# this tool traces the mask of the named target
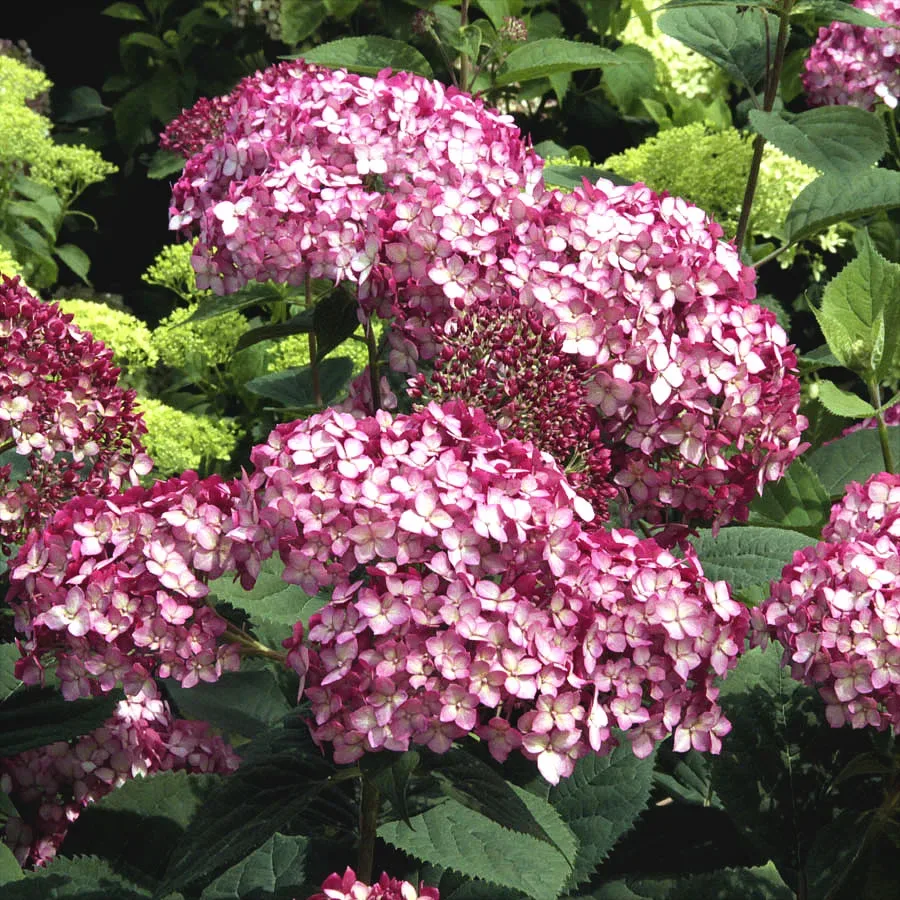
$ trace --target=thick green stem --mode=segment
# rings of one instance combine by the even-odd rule
[[[240,645],[242,654],[246,656],[254,656],[274,660],[282,664],[286,664],[286,655],[263,644],[241,630],[229,622],[224,633],[224,638]]]
[[[878,433],[886,472],[895,474],[896,470],[886,424],[881,406],[880,388],[878,382],[873,379],[868,385],[870,396],[870,401],[875,408]]]
[[[896,167],[900,170],[900,136],[898,136],[897,124],[894,110],[884,105],[883,112],[883,117],[886,125],[888,138],[889,142],[890,154]]]
[[[379,375],[378,354],[378,350],[371,317],[367,317],[365,328],[365,335],[368,352],[369,372],[372,400],[372,413],[375,414],[381,407],[380,379]]]
[[[12,449],[16,446],[14,440],[9,440],[4,443],[0,443],[0,454],[5,453]]]
[[[469,83],[469,72],[470,60],[464,51],[460,58],[460,64],[459,83],[461,90],[468,91],[472,87]],[[460,10],[460,28],[463,29],[468,25],[468,14],[469,0],[462,0]]]
[[[313,398],[313,402],[316,407],[324,407],[321,389],[320,372],[319,360],[317,358],[317,339],[315,331],[310,331],[308,335],[308,340]],[[311,279],[307,273],[305,284],[305,305],[308,310],[312,304]]]
[[[371,885],[374,865],[374,854],[380,804],[379,790],[375,784],[363,776],[361,784],[361,793],[359,827],[360,832],[359,839],[357,874],[358,879],[364,883]]]
[[[767,72],[763,111],[771,112],[777,95],[789,32],[789,18],[795,0],[783,0],[783,4],[779,12],[779,27],[774,55],[771,66]],[[735,243],[739,250],[743,248],[749,224],[750,216],[759,176],[759,172],[765,145],[765,138],[758,134],[754,142],[752,159],[735,239]]]

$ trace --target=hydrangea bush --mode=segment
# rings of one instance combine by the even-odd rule
[[[395,20],[391,1],[216,6],[216,35],[261,12],[300,52],[175,115],[161,138],[164,159],[181,158],[168,219],[185,242],[163,249],[145,275],[158,327],[71,303],[82,324],[11,277],[0,281],[0,434],[4,584],[10,587],[0,622],[0,879],[4,900],[177,897],[187,900],[463,900],[570,900],[618,896],[887,897],[894,891],[900,689],[898,406],[890,406],[899,364],[896,158],[891,107],[804,111],[784,74],[788,32],[809,26],[809,9],[673,5],[656,23],[719,69],[711,103],[742,129],[672,128],[644,141],[657,89],[614,36],[645,9],[577,2],[562,8],[489,0],[411,6],[399,31],[319,42],[318,35]],[[105,13],[137,24],[124,40],[164,59],[151,31],[166,21],[154,5],[113,4]],[[766,265],[811,238],[825,251],[815,269]],[[17,72],[18,106],[31,112],[44,76]],[[781,323],[756,300],[765,291],[795,314]],[[602,158],[638,182],[618,185],[590,162]],[[597,120],[616,124],[579,149],[575,136]],[[873,24],[859,7],[833,12],[852,28]],[[177,56],[189,44],[160,31]]]

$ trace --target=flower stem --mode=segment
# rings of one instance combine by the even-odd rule
[[[885,471],[891,474],[895,474],[896,470],[886,424],[881,404],[880,389],[877,380],[873,379],[868,383],[870,401],[876,410],[875,415],[883,459],[885,466]]]
[[[7,452],[15,447],[15,441],[9,440],[4,443],[0,444],[0,454]]]
[[[468,57],[464,51],[460,58],[459,85],[461,90],[468,91],[472,87],[469,83],[469,66],[470,62]],[[460,10],[460,28],[463,29],[468,25],[468,16],[469,0],[462,0]]]
[[[258,641],[229,622],[223,636],[239,644],[243,655],[260,657],[286,664],[286,654],[277,651]]]
[[[314,405],[320,408],[324,406],[321,389],[319,360],[317,358],[317,337],[315,331],[311,330],[308,335],[308,340],[310,363],[310,368],[312,383],[313,401]],[[308,273],[305,280],[305,305],[308,310],[311,305],[311,279]]]
[[[381,403],[380,383],[378,363],[378,350],[371,317],[366,318],[365,336],[368,352],[368,363],[372,400],[372,411],[373,415],[382,408]]]
[[[378,814],[380,806],[380,799],[378,787],[364,776],[361,783],[360,817],[359,821],[360,833],[357,873],[358,878],[365,883],[371,884],[374,865],[374,855]]]
[[[789,18],[795,0],[783,0],[779,14],[779,27],[774,55],[767,73],[763,107],[764,112],[771,112],[776,98],[785,56],[786,46],[789,34]],[[752,159],[734,243],[740,252],[744,244],[749,224],[750,215],[758,181],[762,158],[766,141],[762,135],[757,135],[754,141]],[[769,14],[763,10],[762,15]]]

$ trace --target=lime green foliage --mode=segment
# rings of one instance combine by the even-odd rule
[[[88,186],[101,181],[118,169],[97,152],[84,146],[57,144],[51,136],[52,122],[27,104],[47,91],[52,84],[43,73],[9,56],[0,56],[0,242],[16,259],[27,279],[37,288],[48,287],[56,280],[57,266],[53,259],[60,230],[75,201]],[[66,259],[82,277],[88,268],[86,262],[73,262],[75,258],[70,247]]]
[[[154,476],[168,476],[180,473],[188,469],[198,470],[205,461],[227,462],[234,453],[241,431],[233,419],[192,414],[169,406],[155,399],[140,396],[139,405],[148,430],[143,439],[148,453],[155,462]]]
[[[293,367],[309,365],[309,340],[306,334],[288,336],[278,341],[268,342],[265,350],[266,372],[276,372]],[[347,340],[329,355],[336,357],[349,357],[354,363],[353,375],[358,374],[368,363],[368,350],[363,338],[364,333],[361,326],[354,337]],[[380,341],[384,328],[384,323],[380,320],[374,320],[373,327],[376,339]]]
[[[190,263],[191,256],[195,241],[184,243],[168,245],[156,256],[152,264],[141,277],[147,283],[165,288],[175,293],[185,301],[190,302],[198,297],[210,293],[197,291],[194,271]]]
[[[17,275],[22,275],[22,271],[21,267],[12,255],[0,245],[0,275],[5,275],[9,277],[13,277]]]
[[[145,324],[130,313],[94,301],[75,299],[58,301],[62,311],[73,315],[75,324],[84,331],[89,332],[113,351],[115,365],[122,369],[122,381],[131,387],[142,383],[148,369],[154,368],[159,356],[151,341],[151,333]]]
[[[607,159],[602,167],[622,176],[645,183],[655,190],[681,196],[702,208],[723,227],[727,239],[735,234],[751,161],[753,136],[742,134],[735,129],[714,130],[698,122],[687,126],[662,131],[639,146]],[[783,222],[794,199],[819,173],[767,144],[764,154],[748,233],[759,240],[783,240]],[[819,248],[830,251],[847,240],[836,225],[814,239]],[[779,257],[784,267],[791,262],[795,254],[791,251]]]

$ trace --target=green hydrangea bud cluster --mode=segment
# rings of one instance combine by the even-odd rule
[[[244,27],[249,23],[258,24],[264,27],[269,37],[274,40],[282,40],[281,16],[282,0],[232,0],[232,19],[238,27]]]
[[[657,83],[666,99],[697,99],[708,103],[728,91],[728,80],[723,71],[714,63],[658,29],[657,24],[660,12],[649,13],[652,26],[648,32],[640,18],[634,13],[619,38],[622,42],[639,46],[651,53],[656,63]]]
[[[736,231],[751,161],[753,136],[741,133],[736,129],[715,130],[699,122],[682,127],[663,130],[637,147],[607,158],[602,167],[631,180],[643,182],[655,190],[683,197],[703,209],[723,227],[726,237],[732,237]],[[794,199],[818,174],[814,169],[790,157],[771,145],[766,145],[749,225],[749,233],[759,239],[783,240],[783,223]],[[812,240],[822,249],[830,251],[847,240],[836,225]],[[779,257],[783,266],[789,265],[794,256],[793,250]]]
[[[193,414],[169,406],[156,399],[139,397],[139,406],[148,430],[143,439],[147,451],[156,464],[152,475],[157,478],[179,474],[189,469],[198,470],[205,462],[214,461],[226,462],[232,458],[242,431],[233,419]]]
[[[14,57],[6,55],[0,55],[0,105],[6,105],[21,106],[47,92],[53,86],[43,71],[29,66]]]
[[[168,245],[155,257],[153,262],[141,277],[144,282],[170,290],[187,302],[191,302],[210,293],[209,291],[198,291],[196,287],[196,276],[190,262],[196,240],[188,242]]]
[[[237,311],[197,322],[185,324],[200,306],[198,300],[185,307],[178,308],[160,322],[159,326],[152,332],[151,343],[159,358],[165,365],[174,368],[191,370],[221,368],[227,367],[235,350],[238,341],[248,327],[247,319]]]
[[[269,343],[266,347],[266,371],[276,372],[293,367],[309,365],[309,343],[307,334],[297,334]],[[353,363],[353,374],[357,376],[368,363],[368,349],[363,340],[358,340],[354,337],[347,340],[330,355],[337,357],[349,357]],[[377,341],[381,338],[384,328],[384,321],[375,319],[372,324]],[[355,335],[362,338],[364,333],[361,326]]]
[[[148,370],[156,365],[158,358],[157,350],[152,344],[150,331],[143,322],[130,313],[94,301],[79,299],[65,299],[58,302],[63,312],[74,316],[75,323],[84,331],[89,332],[113,351],[113,361],[121,370],[121,380],[129,386],[136,387],[142,384]]]
[[[23,274],[21,266],[9,252],[0,244],[0,275],[4,275],[11,277]]]

